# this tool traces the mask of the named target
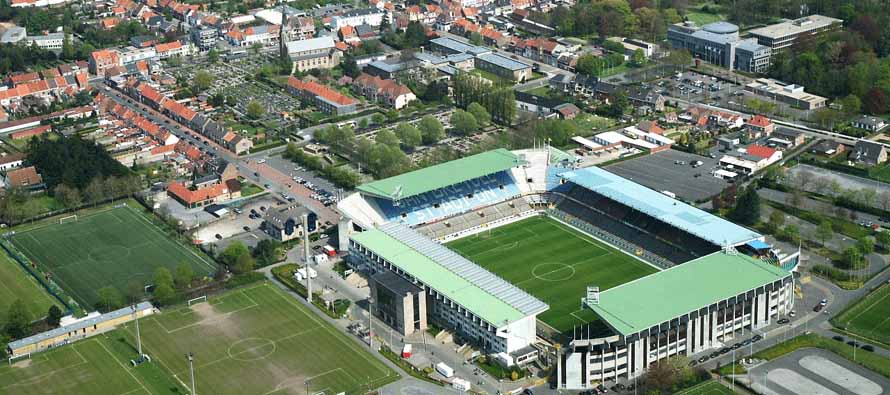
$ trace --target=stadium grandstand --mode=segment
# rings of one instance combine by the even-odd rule
[[[486,353],[508,353],[515,360],[528,359],[529,352],[553,352],[555,343],[562,343],[561,353],[541,360],[557,361],[559,388],[586,389],[592,382],[609,378],[638,376],[654,361],[676,354],[691,355],[717,346],[743,328],[760,328],[790,311],[792,276],[800,252],[784,254],[765,243],[762,235],[597,167],[578,168],[578,158],[550,146],[516,151],[494,150],[363,185],[337,204],[342,216],[339,226],[339,248],[349,250],[347,262],[371,281],[374,292],[384,292],[384,288],[413,295],[399,298],[405,305],[392,309],[375,308],[373,314],[406,335],[432,322],[459,335]],[[597,294],[598,303],[587,302],[571,315],[579,320],[577,327],[561,334],[543,331],[539,316],[552,307],[525,283],[522,289],[502,278],[504,270],[485,267],[443,245],[476,235],[489,237],[498,228],[541,215],[597,241],[590,246],[604,245],[654,268],[637,278],[627,278]],[[582,269],[585,283],[595,290],[602,271],[591,261]],[[584,298],[585,290],[568,289],[570,297]],[[513,243],[535,243],[533,235]],[[641,311],[660,312],[643,320]],[[734,316],[730,325],[725,324],[729,313]]]

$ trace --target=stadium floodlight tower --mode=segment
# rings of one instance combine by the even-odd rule
[[[187,357],[189,365],[190,376],[191,386],[191,391],[192,391],[191,395],[197,395],[195,383],[194,368],[193,364],[194,360],[194,355],[191,351],[187,355]]]
[[[131,307],[133,311],[133,316],[135,324],[136,330],[136,334],[137,348],[138,354],[137,358],[130,361],[134,367],[139,365],[145,362],[151,362],[151,358],[146,354],[143,353],[139,323],[139,312],[136,304],[132,304]]]
[[[303,229],[302,228],[303,238],[303,252],[305,268],[306,280],[307,295],[307,299],[311,304],[312,300],[312,293],[310,267],[309,244],[308,233],[309,225],[308,214],[304,212],[301,217]]]

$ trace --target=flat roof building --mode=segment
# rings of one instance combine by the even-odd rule
[[[782,102],[796,108],[807,110],[812,110],[825,107],[827,103],[827,98],[805,92],[803,86],[792,84],[788,84],[777,80],[766,78],[761,78],[745,86],[745,90],[772,99]]]
[[[502,78],[513,81],[522,82],[531,78],[532,74],[532,66],[526,63],[518,61],[502,55],[493,53],[487,53],[476,56],[475,67],[497,75]]]
[[[747,72],[765,72],[769,66],[771,53],[770,48],[757,43],[755,39],[740,39],[738,26],[727,22],[716,22],[699,27],[693,22],[676,23],[668,27],[667,36],[669,43],[675,48],[686,49],[690,51],[693,56],[703,61],[731,69],[735,69]]]
[[[843,20],[819,15],[811,15],[797,19],[783,22],[760,28],[750,30],[749,34],[756,39],[759,44],[769,47],[774,51],[782,50],[793,45],[802,39],[823,34],[827,32],[841,28]]]

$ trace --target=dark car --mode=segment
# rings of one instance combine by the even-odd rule
[[[823,309],[823,305],[819,304],[818,304],[814,307],[813,311],[815,312],[819,312]]]
[[[243,227],[244,231],[249,232],[250,230],[249,226],[245,226]]]
[[[720,356],[721,355],[720,353],[715,351],[708,355],[711,358],[716,358]]]
[[[753,341],[751,342],[757,342],[761,340],[762,338],[762,336],[758,334],[758,335],[753,336],[751,340]]]
[[[861,346],[862,349],[870,352],[874,352],[875,350],[874,346],[865,344]]]
[[[740,348],[742,347],[742,343],[736,343],[731,346],[731,349],[735,350]]]
[[[730,351],[731,351],[731,349],[727,347],[723,347],[725,348],[721,348],[719,351],[720,354],[724,354]]]
[[[850,340],[849,342],[848,340],[846,344],[851,346],[854,347],[859,347],[859,343],[853,340]]]
[[[698,359],[699,364],[700,363],[703,363],[709,360],[710,358],[709,356],[705,356]]]
[[[219,234],[215,234],[215,238],[219,240],[223,239],[221,238],[223,237]]]
[[[786,318],[782,318],[777,321],[778,324],[782,325],[786,324],[790,322],[790,320]]]
[[[845,339],[841,336],[833,336],[832,339],[836,341],[843,342],[844,340]]]

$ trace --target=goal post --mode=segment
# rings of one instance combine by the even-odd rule
[[[198,297],[190,299],[187,303],[188,307],[190,307],[195,304],[205,302],[207,302],[207,298],[206,295],[203,295]]]
[[[76,222],[77,220],[77,215],[75,214],[73,215],[71,215],[63,217],[59,219],[59,224],[62,224],[68,222]]]
[[[32,358],[31,357],[31,352],[23,354],[15,355],[10,356],[8,359],[9,364],[11,365],[19,361]]]

